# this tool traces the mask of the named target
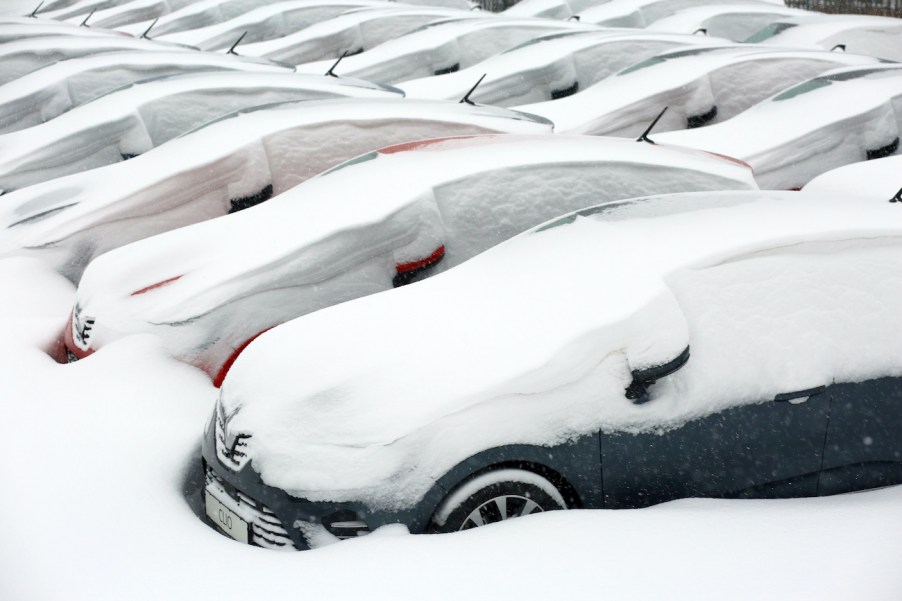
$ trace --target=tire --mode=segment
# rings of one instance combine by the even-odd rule
[[[551,482],[536,473],[520,469],[505,468],[482,473],[462,483],[443,500],[433,515],[430,532],[444,533],[457,531],[551,510],[566,509],[567,505],[561,494]]]

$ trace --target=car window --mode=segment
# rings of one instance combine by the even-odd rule
[[[786,30],[796,27],[798,25],[793,23],[777,22],[778,23],[773,23],[763,28],[745,40],[745,43],[759,43],[775,36]]]

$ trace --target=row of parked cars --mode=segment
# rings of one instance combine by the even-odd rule
[[[67,361],[86,360],[128,334],[154,334],[169,354],[206,372],[222,393],[203,436],[204,518],[236,540],[270,548],[309,548],[401,521],[413,532],[449,532],[556,508],[636,507],[687,496],[776,497],[828,494],[902,482],[900,319],[894,309],[902,295],[897,179],[902,80],[895,19],[815,15],[766,2],[706,3],[681,0],[527,0],[496,16],[457,0],[405,4],[375,0],[298,0],[262,3],[245,0],[55,0],[25,18],[0,21],[0,256],[37,256],[77,285],[75,304],[61,337]],[[830,170],[870,159],[872,190],[861,196],[841,189],[858,176]]]

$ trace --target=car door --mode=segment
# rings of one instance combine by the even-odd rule
[[[800,395],[790,401],[771,400],[756,404],[731,408],[690,422],[666,433],[604,433],[600,435],[602,473],[605,508],[639,507],[683,497],[787,497],[815,495],[827,422],[829,397],[822,393],[810,396]],[[787,391],[788,396],[798,394],[794,391]]]
[[[829,423],[818,493],[824,495],[902,483],[902,378],[886,377],[857,383],[838,384],[831,387],[831,402]]]

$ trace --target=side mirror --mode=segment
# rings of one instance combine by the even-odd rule
[[[687,363],[690,356],[690,349],[688,346],[676,358],[664,364],[639,370],[633,370],[631,372],[633,379],[629,386],[625,389],[625,396],[636,404],[643,404],[649,400],[648,392],[648,388],[658,380],[671,374],[679,370]]]

